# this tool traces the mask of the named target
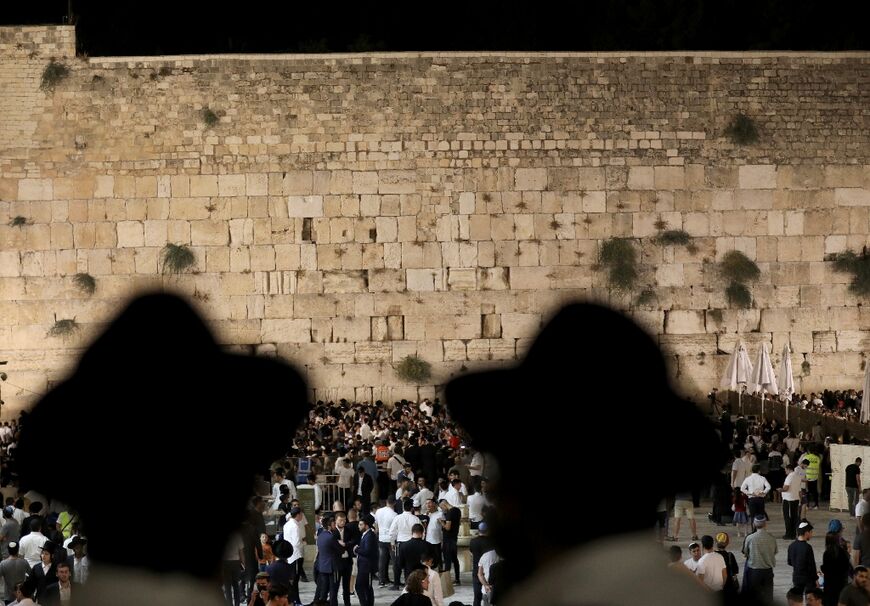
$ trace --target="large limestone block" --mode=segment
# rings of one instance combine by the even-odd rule
[[[138,221],[122,221],[117,224],[117,242],[119,248],[138,247],[144,246],[144,226],[142,222]]]
[[[630,167],[628,173],[628,181],[627,183],[628,189],[637,190],[650,190],[655,189],[655,173],[653,167],[645,166],[639,166],[635,167]]]
[[[548,289],[550,286],[550,279],[549,274],[552,268],[544,267],[511,267],[509,276],[510,286],[511,290],[531,290]]]
[[[477,285],[477,270],[474,268],[459,268],[451,267],[447,269],[448,273],[447,283],[449,290],[475,290]]]
[[[682,335],[667,334],[659,336],[659,344],[666,353],[683,356],[688,355],[692,356],[702,354],[710,354],[716,351],[717,342],[717,338],[715,334],[700,334]]]
[[[51,200],[54,198],[53,189],[53,183],[51,179],[32,179],[26,178],[19,180],[18,185],[17,198],[22,201],[29,200]]]
[[[420,269],[406,269],[406,275],[407,291],[429,291],[444,290],[444,269],[422,268]]]
[[[477,280],[480,290],[484,291],[495,290],[499,291],[511,288],[510,277],[510,269],[507,267],[484,267],[478,269],[478,276]]]
[[[323,272],[323,291],[326,293],[356,293],[368,291],[368,275],[366,271],[356,270],[351,271],[327,271]]]
[[[381,363],[390,363],[392,356],[392,346],[390,343],[376,342],[357,342],[355,345],[355,355],[356,359],[359,364],[375,365]],[[364,380],[370,382],[376,382],[376,367],[368,366],[363,366],[361,370]]]
[[[541,168],[517,168],[515,174],[515,191],[542,191],[546,189],[547,183],[547,169]]]
[[[739,187],[743,189],[775,189],[777,185],[776,165],[744,165],[738,167],[738,179]]]
[[[324,203],[323,196],[317,195],[311,195],[309,196],[289,196],[287,202],[287,211],[289,217],[324,217]]]
[[[379,184],[378,173],[374,171],[354,171],[352,176],[353,182],[353,189],[352,193],[357,194],[377,194],[379,190]]]
[[[536,313],[503,313],[501,317],[502,338],[507,339],[511,339],[533,337],[537,335],[541,327],[542,321],[541,315]]]
[[[410,170],[383,170],[378,173],[378,191],[382,194],[415,194],[417,179],[416,171]]]
[[[333,328],[333,338],[337,341],[347,342],[368,341],[371,337],[371,319],[367,317],[357,317],[348,316],[333,318],[332,322]]]
[[[654,180],[656,189],[665,190],[672,190],[685,189],[685,169],[681,166],[656,166],[654,169]]]
[[[700,334],[705,332],[705,324],[704,311],[686,310],[673,310],[666,312],[665,323],[665,334],[685,335],[690,334]]]
[[[222,197],[227,197],[242,196],[246,195],[246,179],[244,174],[223,174],[218,176],[218,195]]]
[[[866,206],[870,206],[870,189],[864,188],[835,188],[834,193],[835,203],[839,206],[853,207]]]
[[[281,190],[283,194],[293,196],[306,196],[313,193],[313,173],[309,170],[289,170],[282,174]]]
[[[200,220],[190,222],[190,233],[191,243],[196,246],[225,246],[230,244],[228,223],[224,221]],[[121,232],[119,227],[119,246]]]
[[[194,198],[209,197],[214,197],[219,195],[218,182],[218,175],[192,175],[189,179],[189,183],[190,197]],[[118,181],[116,178],[116,186]]]
[[[261,320],[260,337],[261,342],[288,343],[286,342],[305,343],[311,341],[311,319],[265,319]]]

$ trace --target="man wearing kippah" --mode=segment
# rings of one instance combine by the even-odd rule
[[[787,563],[793,567],[793,586],[802,587],[806,590],[816,588],[818,578],[813,549],[809,542],[813,534],[813,526],[805,520],[798,524],[797,539],[791,543],[788,549]]]
[[[761,514],[752,519],[757,530],[746,538],[742,552],[747,557],[745,580],[742,591],[746,593],[754,594],[759,599],[766,603],[773,603],[773,585],[775,561],[775,557],[778,550],[776,541],[766,529],[767,521],[765,515]]]

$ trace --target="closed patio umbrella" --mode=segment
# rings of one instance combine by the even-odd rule
[[[780,394],[780,399],[785,400],[785,417],[786,423],[788,423],[789,411],[789,403],[795,392],[795,387],[791,357],[791,351],[788,343],[786,343],[783,349],[781,362],[779,372],[779,382],[781,383]]]
[[[749,390],[754,393],[761,392],[761,415],[763,421],[764,415],[764,397],[765,393],[776,395],[778,394],[778,388],[769,353],[767,343],[762,343],[759,352],[748,386]]]
[[[745,346],[739,339],[731,356],[721,383],[721,388],[739,392],[738,395],[741,415],[743,411],[742,402],[742,392],[744,387],[748,385],[751,379],[752,371],[752,364]]]

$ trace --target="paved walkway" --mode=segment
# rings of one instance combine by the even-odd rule
[[[791,588],[792,568],[786,564],[789,541],[783,540],[784,527],[781,504],[768,503],[767,512],[770,517],[768,530],[777,540],[779,551],[777,555],[774,582],[774,594],[776,601],[785,604],[785,593]],[[854,539],[856,523],[845,512],[829,511],[823,502],[821,510],[809,510],[808,519],[815,528],[815,535],[811,542],[816,558],[817,566],[821,565],[825,534],[830,519],[839,519],[844,524],[844,537],[852,543]],[[712,503],[704,500],[696,511],[696,519],[699,537],[705,534],[713,535],[724,530],[732,538],[728,550],[734,553],[742,570],[745,559],[740,551],[743,539],[736,536],[736,528],[732,525],[718,526],[709,521],[707,515],[711,510]],[[470,571],[461,573],[462,585],[455,587],[456,594],[445,599],[445,606],[456,600],[470,606],[473,601]],[[399,593],[388,589],[379,589],[375,581],[375,603],[379,606],[389,606],[398,597]],[[303,603],[308,604],[313,600],[315,586],[313,582],[300,584],[300,592]],[[683,548],[685,558],[689,557],[687,546],[690,542],[691,532],[684,520],[681,526],[681,539],[678,544]],[[358,601],[355,596],[351,596],[351,606],[358,606]],[[343,604],[341,595],[339,595],[339,606]],[[666,548],[674,543],[665,543]],[[313,578],[309,569],[309,578]],[[673,518],[668,523],[673,524]]]
[[[781,504],[777,503],[767,503],[766,511],[770,519],[767,530],[777,539],[778,550],[774,575],[774,596],[777,602],[785,604],[785,594],[792,586],[792,568],[787,565],[787,552],[790,542],[781,538],[785,533]],[[814,550],[817,568],[821,566],[826,532],[830,519],[840,519],[844,528],[843,535],[851,544],[854,540],[856,520],[849,517],[845,511],[831,511],[827,509],[827,503],[822,502],[819,510],[809,510],[807,518],[814,528],[814,536],[810,543]],[[725,527],[719,526],[709,521],[707,514],[711,511],[712,503],[702,501],[701,507],[695,510],[699,536],[706,534],[714,536],[717,532],[726,531],[732,539],[728,548],[736,557],[741,569],[741,583],[743,566],[745,559],[741,552],[743,538],[736,538],[736,529],[732,524]],[[677,544],[683,548],[684,559],[689,557],[687,546],[690,542],[691,533],[683,519],[680,531],[681,539]],[[668,524],[674,524],[672,518]],[[674,543],[665,543],[666,546]]]

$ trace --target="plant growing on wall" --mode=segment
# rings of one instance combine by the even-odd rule
[[[55,86],[69,75],[69,69],[62,63],[57,62],[52,58],[43,71],[41,79],[40,89],[46,91],[52,90]]]
[[[750,117],[741,113],[734,116],[725,130],[726,136],[730,139],[732,143],[739,145],[749,145],[757,142],[759,138],[758,132],[754,122]]]
[[[651,287],[647,287],[639,293],[634,303],[638,306],[645,306],[650,305],[655,301],[656,297],[655,290]]]
[[[204,123],[206,127],[211,128],[219,122],[219,118],[217,114],[212,110],[207,107],[201,110],[201,116]]]
[[[90,274],[84,273],[76,273],[73,278],[73,282],[80,291],[88,295],[92,295],[95,291],[96,287],[96,281]]]
[[[687,245],[691,241],[691,237],[685,230],[667,230],[660,233],[654,240],[659,244],[667,246],[668,245]]]
[[[27,219],[22,216],[17,216],[9,221],[9,226],[16,227],[20,228],[27,225]]]
[[[195,256],[188,246],[182,244],[180,245],[169,243],[162,249],[163,273],[172,273],[174,274],[183,273],[194,265],[196,261]]]
[[[431,366],[429,363],[415,355],[409,355],[402,359],[396,368],[396,375],[403,381],[411,383],[423,383],[429,380],[431,376]]]
[[[864,247],[861,254],[857,254],[851,251],[830,255],[825,259],[833,262],[833,269],[838,272],[847,273],[852,274],[852,280],[848,289],[857,296],[870,296],[870,252],[867,247]]]
[[[602,244],[600,255],[600,266],[608,270],[608,276],[610,287],[617,292],[628,292],[634,289],[638,277],[637,258],[637,253],[630,240],[619,238],[614,238]]]
[[[746,284],[759,279],[760,273],[758,266],[743,253],[739,251],[728,251],[719,264],[719,272],[727,283],[726,294],[730,304],[743,308],[749,308],[752,304],[751,292]]]
[[[66,337],[78,331],[80,327],[74,318],[70,319],[66,319],[56,320],[52,327],[48,330],[48,336],[55,337]]]

